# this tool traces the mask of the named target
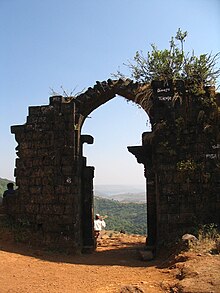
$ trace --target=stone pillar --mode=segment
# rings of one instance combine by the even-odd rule
[[[157,213],[156,196],[155,179],[153,176],[149,176],[146,180],[147,180],[147,236],[146,243],[147,247],[154,249],[155,249],[157,237]]]
[[[141,146],[129,146],[128,149],[136,158],[138,162],[144,164],[144,172],[146,180],[147,191],[146,192],[147,217],[147,235],[146,244],[149,249],[153,250],[155,249],[157,234],[157,227],[158,223],[157,218],[157,200],[155,176],[152,166],[152,148],[150,142],[149,144],[145,143],[145,145]],[[145,138],[145,140],[147,136],[151,136],[151,133],[144,133]]]
[[[81,149],[82,162],[81,173],[81,185],[82,207],[82,213],[81,217],[82,227],[82,236],[83,248],[83,252],[90,252],[94,250],[95,249],[94,228],[94,217],[93,213],[94,209],[93,182],[94,174],[94,167],[88,166],[86,166],[86,158],[82,156],[83,154],[83,144],[85,143],[89,144],[93,144],[94,140],[92,136],[88,135],[81,135],[80,139]]]
[[[82,173],[82,226],[83,248],[83,252],[90,252],[94,250],[95,249],[94,232],[94,215],[93,211],[94,211],[93,203],[94,199],[93,194],[93,185],[94,171],[94,167],[88,167],[84,166]]]
[[[15,210],[14,214],[17,221],[28,222],[31,230],[39,234],[38,238],[42,245],[52,246],[58,248],[69,248],[67,249],[74,252],[81,250],[82,244],[81,219],[81,171],[80,166],[81,162],[79,157],[77,144],[75,122],[75,108],[67,100],[60,96],[50,97],[50,104],[46,106],[30,107],[26,124],[19,126],[12,126],[11,130],[15,135],[16,141],[18,142],[17,151],[18,158],[16,161],[16,168],[15,172],[18,196],[15,207],[10,207]]]

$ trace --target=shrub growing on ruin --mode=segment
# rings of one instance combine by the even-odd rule
[[[215,85],[217,79],[220,75],[220,68],[217,68],[217,64],[220,54],[220,53],[214,54],[203,54],[196,56],[193,51],[191,52],[184,52],[184,43],[187,36],[187,31],[184,32],[179,28],[175,37],[171,37],[169,49],[159,50],[155,44],[150,45],[152,50],[147,52],[146,57],[142,51],[137,51],[132,61],[125,64],[130,70],[132,78],[139,82],[148,83],[154,80],[172,80],[174,81],[179,79],[183,80],[188,91],[193,94],[204,94],[204,86],[211,86]],[[122,73],[118,72],[115,76],[122,77]]]

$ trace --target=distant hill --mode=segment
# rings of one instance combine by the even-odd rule
[[[115,200],[124,203],[136,203],[141,204],[146,203],[146,194],[144,193],[127,193],[125,194],[106,195],[99,195],[99,197],[108,199],[113,200]]]
[[[146,192],[143,186],[138,186],[140,185],[135,186],[123,185],[95,185],[94,190],[94,195],[103,198],[116,200],[122,202],[147,203],[146,202]]]
[[[105,221],[107,226],[106,229],[108,230],[119,231],[124,230],[128,234],[135,234],[146,235],[147,225],[147,219],[146,204],[128,203],[123,203],[118,201],[106,199],[99,197],[94,197],[94,212],[99,214],[108,216]]]
[[[94,186],[95,193],[102,193],[108,195],[120,194],[125,193],[140,193],[145,191],[145,187],[141,185],[100,185],[98,184]]]

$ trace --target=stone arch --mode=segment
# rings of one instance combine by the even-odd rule
[[[101,82],[97,81],[95,87],[89,87],[86,92],[72,99],[70,102],[73,106],[73,108],[76,112],[76,124],[78,129],[81,129],[83,123],[86,117],[92,112],[100,106],[112,99],[117,95],[121,96],[128,100],[133,102],[142,107],[150,118],[150,111],[146,111],[141,93],[143,92],[143,85],[136,83],[129,79],[124,80],[120,79],[118,80],[114,80],[108,79],[110,80]]]
[[[122,79],[114,80],[109,79],[108,81],[99,82],[97,81],[95,86],[92,89],[91,87],[84,93],[71,100],[75,113],[77,137],[77,143],[79,146],[79,156],[82,156],[82,143],[93,143],[93,138],[88,135],[81,135],[81,128],[87,116],[102,105],[116,97],[118,95],[136,104],[140,107],[149,115],[151,111],[146,111],[143,97],[145,93],[146,88],[148,89],[149,85],[144,85],[136,83],[129,79],[123,80]],[[85,236],[84,243],[90,243],[91,235],[89,232],[93,230],[93,218],[92,211],[89,212],[87,205],[88,201],[92,205],[92,198],[91,190],[92,182],[89,183],[89,189],[85,190],[82,186],[82,197],[86,201],[85,207],[83,210],[83,215],[87,214],[87,221],[84,217],[84,224]],[[148,230],[150,233],[150,238],[148,235],[148,246],[155,246],[156,236],[156,199],[152,194],[154,191],[151,186],[152,193],[148,192],[151,196],[154,202],[154,205],[149,205],[148,212]],[[84,158],[84,168],[91,172],[89,178],[93,180],[93,168],[89,167],[86,167],[86,158]],[[134,150],[138,147],[128,147],[128,150],[135,156]],[[85,187],[85,181],[88,181],[85,177],[82,181]],[[150,172],[145,171],[143,175],[150,174]],[[138,163],[146,164],[145,163],[138,159]],[[152,156],[150,152],[148,156]]]
[[[178,100],[174,99],[174,88],[172,84],[151,83],[151,85],[135,83],[130,80],[110,80],[98,83],[77,97],[69,97],[55,96],[51,97],[49,105],[29,107],[29,112],[25,125],[11,126],[11,132],[15,134],[15,138],[18,144],[15,174],[17,187],[16,195],[7,205],[7,213],[11,215],[15,221],[22,223],[29,223],[28,228],[37,234],[33,241],[37,240],[46,245],[65,248],[75,252],[94,248],[94,243],[92,225],[92,197],[94,170],[86,165],[86,159],[82,155],[81,147],[83,143],[93,143],[92,136],[81,135],[81,127],[86,117],[95,109],[112,98],[117,94],[142,106],[150,118],[152,129],[152,133],[142,133],[142,145],[129,147],[129,151],[136,157],[138,162],[143,164],[147,181],[147,201],[148,233],[147,245],[150,249],[154,249],[180,233],[187,232],[194,224],[195,218],[202,222],[219,222],[219,173],[218,162],[220,145],[218,132],[219,126],[218,112],[214,103],[208,109],[204,108],[202,103],[205,98],[215,100],[219,97],[213,90],[207,89],[204,97],[200,101],[197,97],[187,96],[180,84],[175,84],[175,89],[182,98]],[[85,212],[88,221],[82,220]]]
[[[117,97],[115,95],[122,97],[126,100],[130,101],[138,105],[145,112],[146,116],[148,116],[147,112],[142,108],[143,104],[140,98],[140,94],[142,88],[138,83],[134,83],[130,80],[123,81],[123,80],[112,81],[111,79],[106,82],[98,82],[93,88],[89,88],[86,92],[77,97],[73,102],[79,105],[77,109],[79,112],[75,114],[78,115],[78,123],[77,128],[79,129],[79,133],[78,138],[81,149],[83,143],[93,143],[93,138],[87,135],[81,135],[81,129],[86,117],[88,116],[102,105]],[[85,235],[89,235],[88,231],[93,229],[91,228],[93,215],[89,215],[87,219],[88,223],[83,223],[87,226]],[[88,207],[85,207],[83,214],[86,214],[88,211]],[[87,190],[85,193],[84,198],[91,193]],[[155,214],[153,219],[155,223],[156,216]],[[147,172],[143,172],[143,175],[148,173]],[[83,151],[81,150],[81,155],[83,155]],[[132,149],[128,146],[128,150]],[[84,222],[87,220],[84,217]],[[92,202],[91,198],[89,201]],[[156,227],[154,224],[154,229]],[[151,214],[149,211],[149,215]]]

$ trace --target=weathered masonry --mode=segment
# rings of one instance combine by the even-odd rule
[[[130,80],[119,79],[97,82],[95,86],[77,97],[67,98],[60,96],[51,96],[49,105],[29,107],[29,113],[25,125],[12,126],[11,130],[14,134],[18,144],[15,174],[18,188],[14,199],[8,204],[8,213],[18,222],[25,223],[25,227],[31,231],[28,241],[39,241],[43,245],[54,246],[74,252],[82,251],[89,248],[94,248],[93,229],[93,187],[94,167],[88,166],[82,152],[83,143],[93,144],[93,138],[89,135],[81,135],[81,129],[85,119],[90,113],[101,105],[119,95],[140,105],[149,116],[152,126],[152,132],[142,134],[142,146],[129,146],[128,150],[136,156],[138,162],[144,164],[147,189],[147,206],[148,228],[147,245],[154,248],[158,247],[166,241],[180,234],[187,232],[198,223],[219,222],[220,196],[219,156],[220,146],[218,109],[217,105],[219,96],[213,88],[206,88],[202,95],[194,97],[185,92],[184,86],[181,82],[171,83],[154,82],[150,85],[135,83]]]

